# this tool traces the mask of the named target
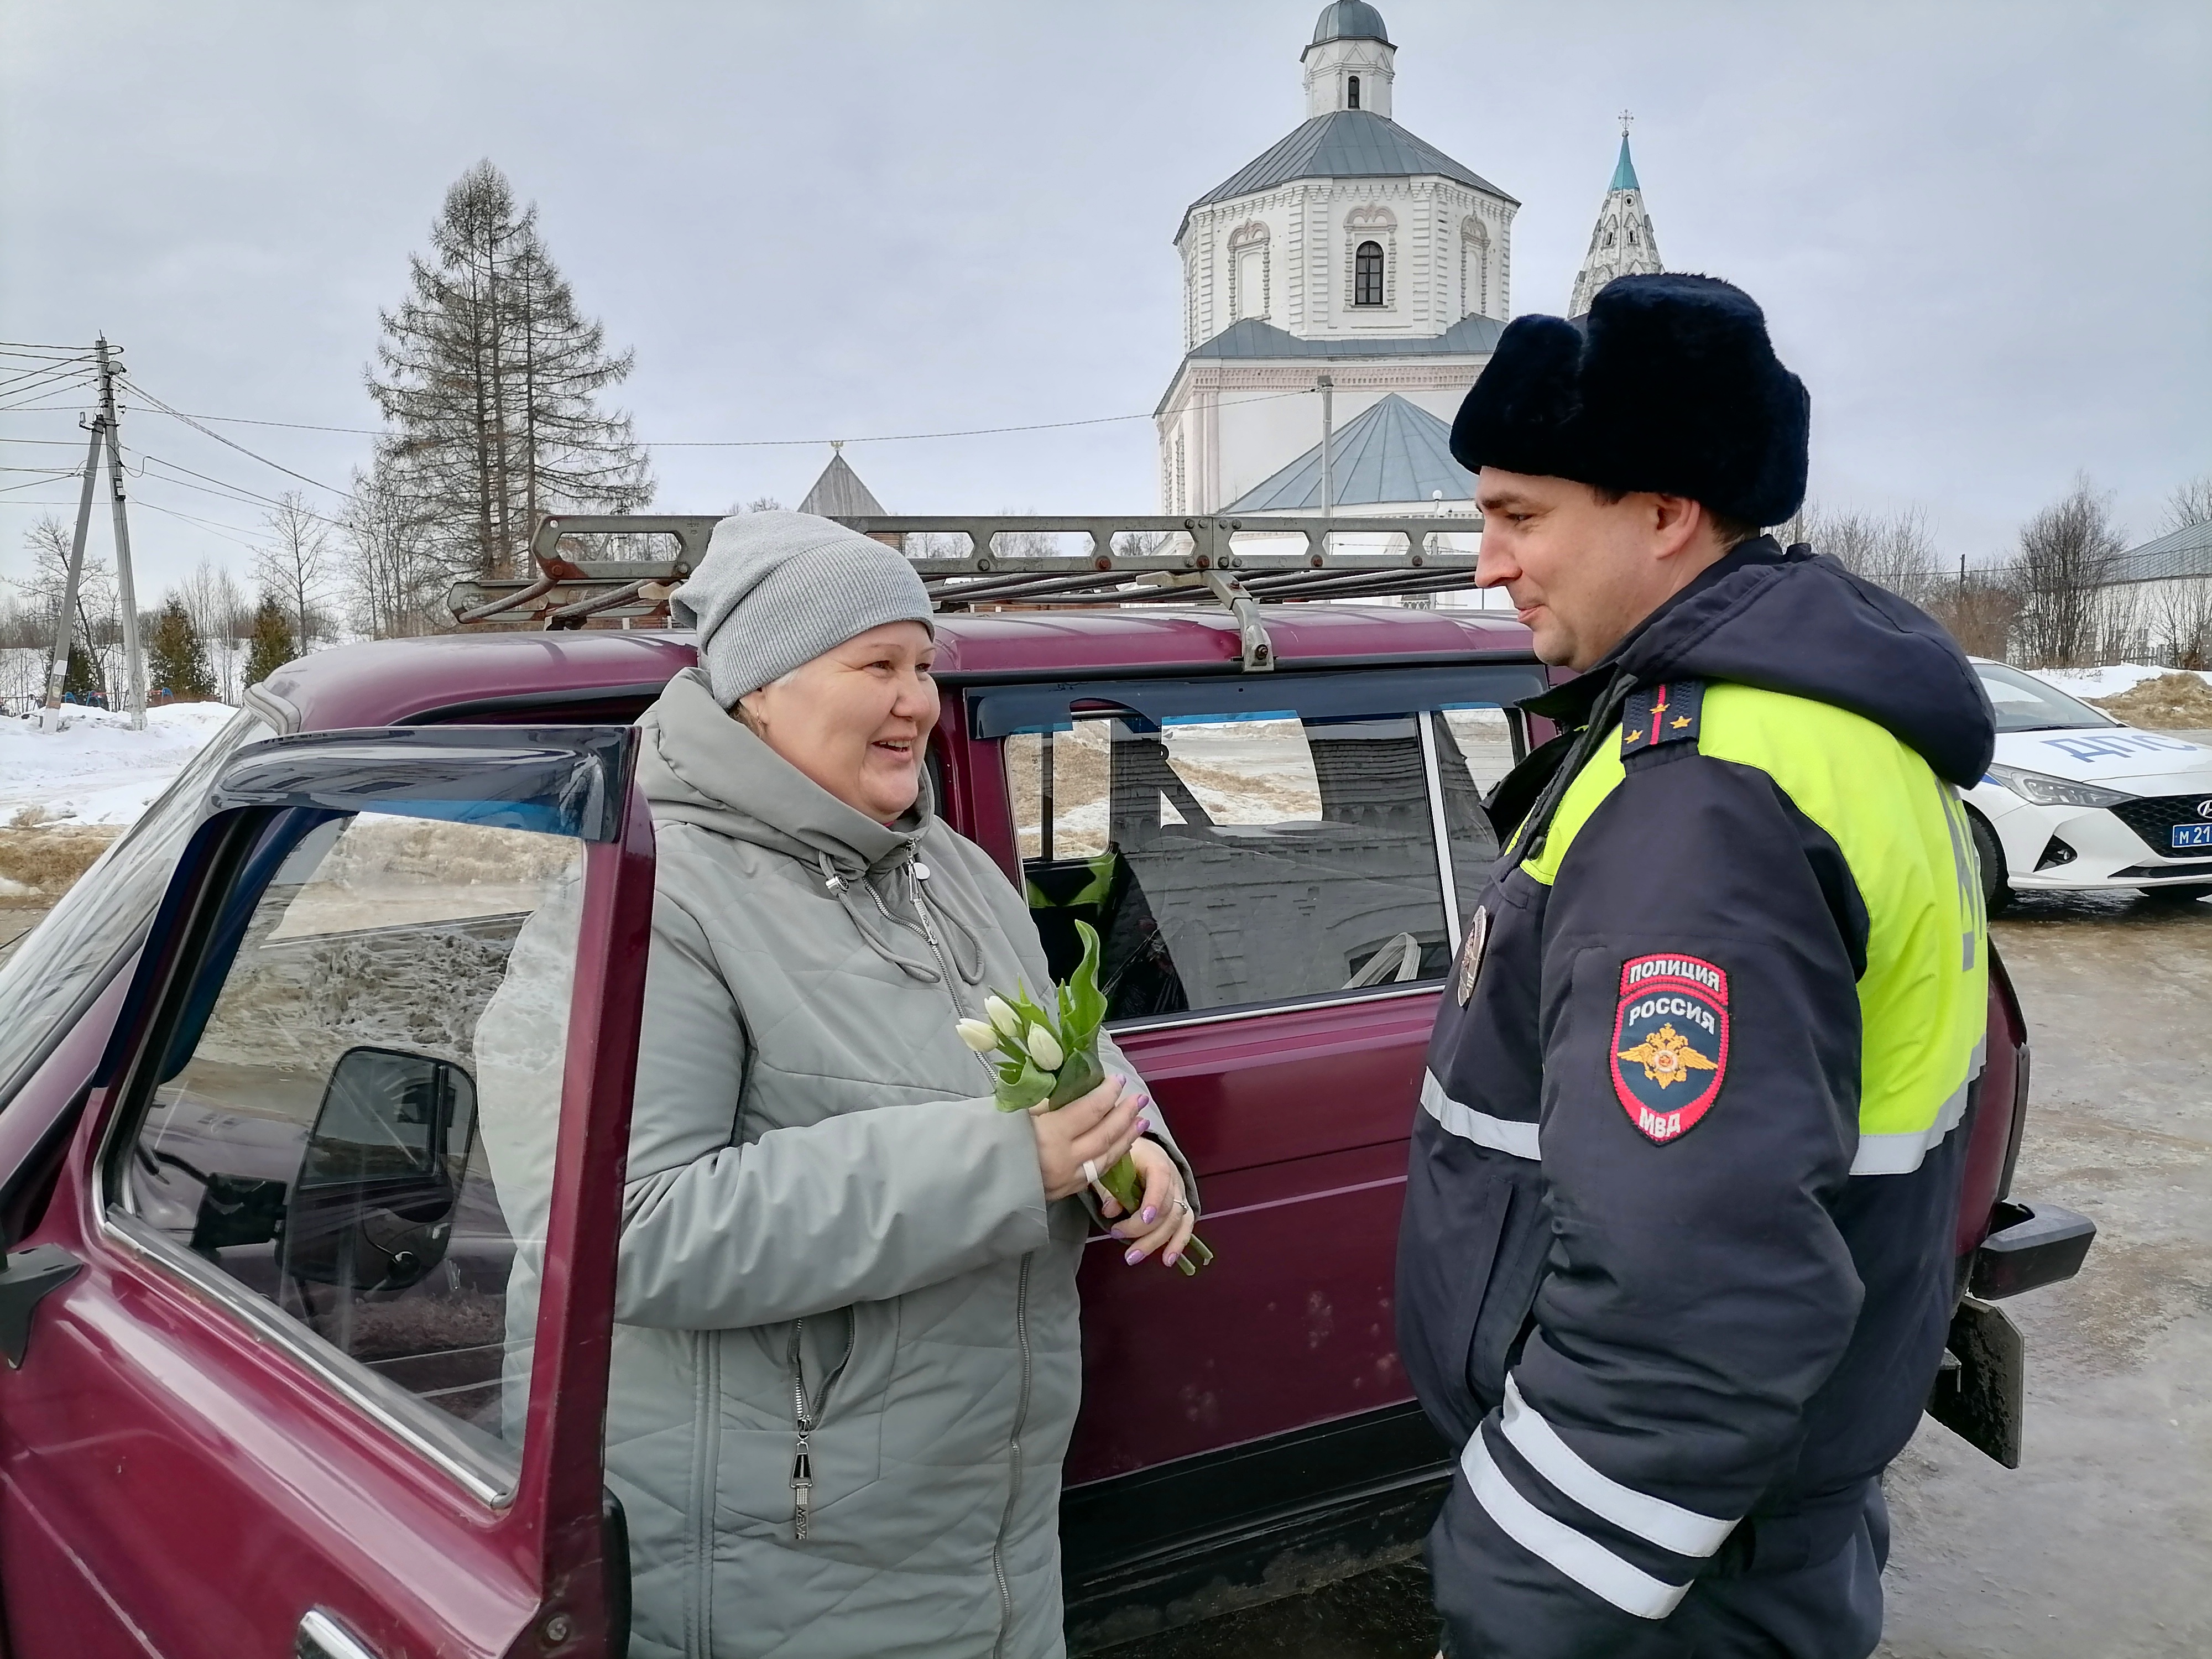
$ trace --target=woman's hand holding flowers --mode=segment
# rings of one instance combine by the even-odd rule
[[[1141,1139],[1150,1124],[1139,1113],[1152,1105],[1148,1095],[1124,1092],[1125,1079],[1105,1074],[1097,1049],[1109,1002],[1097,984],[1101,943],[1095,930],[1079,920],[1074,926],[1084,951],[1073,976],[1054,988],[1049,1008],[1021,994],[986,997],[983,1018],[964,1018],[956,1024],[960,1040],[990,1065],[997,1080],[994,1098],[1001,1111],[1030,1111],[1035,1123],[1045,1190],[1055,1200],[1091,1186],[1106,1217],[1128,1216],[1111,1231],[1130,1243],[1124,1260],[1133,1266],[1157,1249],[1165,1263],[1188,1275],[1212,1262],[1212,1252],[1192,1233],[1195,1211],[1182,1191],[1179,1168],[1162,1146]]]
[[[1112,1233],[1130,1243],[1124,1254],[1125,1264],[1135,1266],[1154,1251],[1160,1251],[1163,1265],[1175,1267],[1195,1227],[1195,1213],[1183,1194],[1180,1172],[1170,1155],[1155,1141],[1139,1139],[1128,1150],[1143,1183],[1137,1213],[1111,1227]],[[1109,1218],[1124,1213],[1120,1202],[1109,1194],[1100,1202],[1103,1212]]]
[[[1134,1146],[1152,1144],[1138,1140],[1147,1126],[1143,1115],[1151,1100],[1142,1091],[1126,1089],[1123,1078],[1109,1074],[1101,1085],[1058,1110],[1048,1110],[1042,1103],[1030,1109],[1036,1133],[1041,1172],[1047,1198],[1056,1200],[1082,1192],[1091,1184],[1082,1167],[1087,1160],[1100,1170],[1109,1169]]]

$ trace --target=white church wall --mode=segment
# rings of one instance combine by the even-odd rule
[[[1443,179],[1309,180],[1194,211],[1181,238],[1185,274],[1186,350],[1214,337],[1242,317],[1258,317],[1302,338],[1397,337],[1433,337],[1468,314],[1510,315],[1510,241],[1513,204]],[[1383,305],[1355,304],[1356,250],[1371,240],[1385,254]],[[1245,272],[1256,264],[1265,309],[1255,309]],[[1478,248],[1471,278],[1467,251]]]

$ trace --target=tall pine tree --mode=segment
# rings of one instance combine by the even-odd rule
[[[430,254],[410,258],[410,293],[397,309],[380,314],[384,333],[368,386],[393,433],[380,447],[377,461],[451,571],[491,574],[521,565],[536,515],[544,511],[628,511],[648,503],[653,486],[627,414],[602,408],[599,396],[630,374],[635,354],[609,355],[601,324],[583,317],[539,236],[535,205],[518,209],[507,179],[487,160],[470,170],[451,188],[432,230]]]

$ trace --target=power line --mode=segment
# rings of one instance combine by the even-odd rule
[[[336,525],[341,522],[295,504],[265,495],[242,486],[194,471],[172,460],[140,451],[141,465],[153,464],[203,482],[199,486],[181,480],[153,476],[148,480],[193,489],[210,484],[232,493],[231,498],[244,503],[295,510],[324,523]],[[141,478],[149,477],[141,471]]]
[[[1109,416],[969,428],[833,438],[823,436],[763,440],[693,441],[640,441],[640,447],[647,449],[672,447],[819,447],[830,444],[884,443],[1071,428],[1154,418],[1151,410]],[[206,415],[187,415],[161,404],[134,380],[133,385],[165,412],[183,420],[373,436],[386,436],[386,430]],[[1298,388],[1291,391],[1231,400],[1236,407],[1291,397],[1312,396],[1312,388]]]
[[[243,531],[244,527],[234,526],[224,526],[151,502],[142,495],[137,498],[137,504],[180,520],[208,531],[250,551],[262,551],[260,544],[241,539],[240,536],[227,533],[233,531]]]
[[[331,494],[343,496],[349,494],[348,490],[329,485],[255,453],[204,425],[195,417],[174,410],[132,378],[130,383],[141,397],[157,410],[177,419],[216,441],[286,475]]]
[[[81,400],[61,404],[37,404],[19,403],[0,404],[0,412],[17,411],[37,412],[52,410],[82,410],[83,404]],[[42,397],[70,386],[88,384],[93,377],[88,374],[66,381],[51,383],[33,388],[26,388],[26,396]]]

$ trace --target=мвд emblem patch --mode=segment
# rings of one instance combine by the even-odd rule
[[[1729,993],[1726,972],[1698,957],[1677,955],[1646,955],[1624,963],[1610,1065],[1617,1097],[1638,1131],[1662,1145],[1678,1138],[1701,1120],[1714,1102],[1725,1079],[1729,1047]]]
[[[1490,928],[1490,916],[1486,906],[1479,905],[1468,919],[1466,936],[1461,951],[1456,975],[1455,995],[1458,1006],[1463,1008],[1468,1004],[1481,967]]]

